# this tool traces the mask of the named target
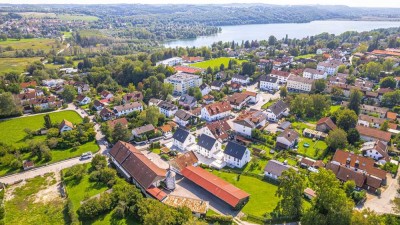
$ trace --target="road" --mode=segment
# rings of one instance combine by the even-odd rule
[[[70,159],[55,163],[43,166],[19,173],[6,176],[0,178],[1,183],[11,184],[21,180],[32,178],[36,176],[41,175],[52,172],[57,173],[63,169],[71,167],[77,164],[90,163],[91,159],[84,160],[80,160],[80,157],[76,157]],[[104,144],[105,138],[104,134],[101,132],[99,123],[98,125],[96,122],[94,127],[96,134],[95,138],[100,149],[96,154],[102,154],[108,156],[108,149]],[[72,110],[77,112],[81,117],[88,116],[93,121],[94,116],[90,116],[83,110],[74,106],[71,102],[66,109],[56,110],[59,111]],[[34,116],[39,114],[33,114],[31,115],[23,115],[26,116]],[[47,114],[46,112],[42,114]]]
[[[277,93],[271,94],[267,92],[260,91],[258,88],[258,83],[246,87],[246,90],[254,92],[257,92],[259,95],[259,100],[256,104],[251,106],[252,110],[253,109],[261,110],[262,106],[271,100],[274,100],[280,98],[280,93],[279,91],[275,92]]]

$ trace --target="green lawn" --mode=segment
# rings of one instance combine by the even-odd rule
[[[339,109],[340,109],[341,106],[339,105],[332,105],[334,106],[330,106],[330,108],[329,112],[332,113],[333,113]]]
[[[5,73],[14,72],[21,73],[26,71],[26,67],[30,64],[35,61],[39,61],[40,59],[40,57],[33,57],[29,58],[0,58],[0,75],[4,75]]]
[[[235,60],[240,64],[246,61],[247,60],[240,60],[227,57],[220,57],[222,58],[218,58],[205,61],[192,64],[190,64],[190,66],[200,68],[207,69],[208,67],[212,67],[210,68],[214,69],[214,67],[218,67],[219,68],[221,64],[224,64],[225,66],[225,68],[227,68],[231,59]]]
[[[19,39],[21,40],[13,39],[8,39],[5,41],[0,41],[0,46],[4,48],[10,46],[15,50],[20,49],[25,49],[42,50],[46,51],[52,49],[53,46],[56,47],[56,40],[54,39],[40,38],[33,38],[31,39]]]
[[[79,20],[89,22],[95,21],[99,20],[99,18],[95,16],[86,15],[68,14],[61,14],[57,16],[60,20],[69,21],[75,20]]]
[[[276,102],[278,100],[271,100],[269,101],[263,105],[262,106],[261,108],[264,109],[266,109]]]
[[[25,128],[28,128],[32,130],[37,130],[44,127],[44,114],[40,115],[32,116],[18,118],[2,121],[0,121],[0,140],[5,143],[11,145],[15,145],[13,146],[20,147],[26,145],[25,140],[26,134],[24,131]],[[76,124],[77,123],[81,123],[82,119],[80,115],[74,111],[63,111],[59,112],[50,113],[50,117],[53,123],[60,123],[64,119]]]
[[[313,141],[312,139],[304,137],[300,137],[297,151],[302,154],[307,156],[308,157],[316,159],[322,159],[327,149],[327,145],[324,141],[320,140]],[[307,143],[311,146],[307,147],[304,147],[304,143]]]
[[[316,56],[316,54],[305,54],[307,55],[302,55],[295,57],[295,60],[302,59],[312,58]]]
[[[213,171],[214,174],[231,183],[237,187],[250,194],[250,199],[248,203],[244,206],[242,210],[244,213],[251,214],[257,216],[262,216],[266,213],[272,212],[275,208],[279,200],[280,199],[274,195],[277,190],[277,186],[260,180],[256,178],[247,176],[241,175],[239,181],[237,181],[237,174],[221,172],[217,171]]]
[[[62,225],[67,223],[63,213],[66,201],[59,197],[57,197],[46,202],[38,201],[37,200],[36,194],[50,185],[54,184],[55,181],[54,174],[47,174],[44,176],[40,176],[27,180],[23,186],[16,188],[12,194],[13,198],[5,202],[5,213],[4,224],[19,224],[42,225],[47,224],[58,225],[58,224]]]

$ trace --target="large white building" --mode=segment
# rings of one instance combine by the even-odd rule
[[[276,77],[277,78],[279,83],[281,84],[286,83],[290,74],[289,72],[277,70],[272,70],[270,74],[269,75],[269,76],[274,77]]]
[[[273,77],[268,75],[265,75],[260,78],[259,88],[262,90],[278,90],[279,88],[279,84],[278,79],[277,77]]]
[[[323,62],[318,63],[317,68],[317,70],[321,70],[327,72],[328,75],[333,75],[337,73],[340,65],[342,65],[342,62],[333,60],[329,61]]]
[[[198,139],[197,146],[198,144],[197,152],[207,158],[211,158],[215,155],[214,154],[218,153],[221,149],[222,144],[214,138],[209,136],[205,134],[201,134]]]
[[[165,83],[169,83],[173,85],[175,94],[186,94],[188,91],[190,87],[199,87],[202,83],[202,79],[200,76],[191,74],[183,73],[178,73],[169,77],[164,80]]]
[[[328,74],[323,70],[318,70],[310,68],[306,68],[303,72],[303,77],[316,80],[319,79],[326,79]]]
[[[160,65],[169,66],[174,66],[182,63],[183,61],[183,59],[179,57],[174,57],[172,58],[166,59],[162,61],[157,62],[156,65],[156,66]]]
[[[230,115],[232,108],[228,100],[223,102],[218,102],[208,105],[207,105],[201,109],[201,118],[209,122],[219,120],[230,116]]]
[[[302,92],[307,93],[311,92],[314,80],[299,76],[294,75],[290,75],[287,82],[287,89],[288,91],[297,92]]]

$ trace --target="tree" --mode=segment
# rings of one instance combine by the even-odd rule
[[[282,98],[286,98],[288,93],[286,86],[282,86],[281,88],[280,86],[280,97]]]
[[[380,63],[371,61],[366,66],[365,70],[367,74],[367,77],[373,80],[377,80],[379,75],[382,70],[382,65]]]
[[[382,125],[381,124],[380,130],[385,131],[387,131],[389,129],[389,125],[387,120],[386,119]]]
[[[268,43],[270,46],[274,46],[276,44],[277,40],[275,36],[271,35],[270,37],[269,35]]]
[[[220,66],[220,71],[224,71],[225,70],[225,66],[222,62]]]
[[[343,188],[347,196],[347,197],[351,197],[351,195],[355,189],[356,187],[355,181],[353,180],[349,180],[347,181],[343,184]]]
[[[326,86],[326,81],[323,79],[319,79],[315,81],[314,84],[315,92],[317,93],[321,93],[325,90]]]
[[[77,164],[79,165],[75,165],[69,168],[68,168],[64,174],[65,179],[70,180],[72,180],[76,182],[79,182],[83,177],[86,172],[86,166],[82,164]]]
[[[392,70],[395,63],[394,62],[392,59],[386,59],[383,63],[383,69],[386,71],[390,71]]]
[[[202,95],[201,91],[199,87],[192,87],[190,88],[189,89],[188,94],[191,96],[195,97],[197,100],[201,100],[202,99]]]
[[[49,129],[53,126],[52,125],[51,119],[49,114],[46,114],[44,117],[44,122],[45,120],[44,124],[45,128]]]
[[[301,220],[301,224],[306,225],[325,225],[329,224],[342,225],[349,225],[351,221],[352,214],[354,203],[347,198],[346,194],[342,188],[333,171],[323,169],[316,173],[311,174],[311,181],[313,188],[316,192],[316,196],[312,203],[311,207],[304,215]]]
[[[386,224],[384,225],[388,225],[390,224],[385,221],[385,218],[386,217],[377,215],[376,213],[368,209],[361,210],[363,211],[354,210],[353,213],[351,221],[351,225],[381,225]]]
[[[75,88],[73,86],[69,85],[65,85],[64,88],[64,89],[61,93],[62,98],[67,102],[72,102],[77,94],[77,92]]]
[[[396,91],[389,92],[384,94],[381,101],[381,105],[391,107],[400,105],[400,90],[396,90]]]
[[[354,145],[356,143],[360,141],[360,135],[356,128],[350,128],[348,132],[347,133],[347,140],[349,143]]]
[[[106,157],[100,154],[96,154],[93,158],[91,162],[92,167],[96,169],[96,170],[100,170],[107,167],[107,161]]]
[[[339,127],[344,130],[347,131],[351,128],[353,128],[356,126],[358,119],[358,117],[356,113],[352,110],[348,109],[344,109],[344,110],[339,111],[336,119],[336,123],[338,126]]]
[[[120,123],[117,123],[112,131],[112,139],[114,143],[118,142],[119,140],[124,141],[128,141],[130,137],[130,133],[128,129]]]
[[[249,75],[249,76],[253,75],[256,70],[256,68],[255,64],[248,62],[243,62],[242,65],[242,69],[241,73],[245,75]]]
[[[0,94],[0,117],[7,117],[11,116],[20,115],[22,114],[22,109],[20,105],[18,105],[16,101],[13,97],[11,93],[7,92]]]
[[[339,73],[344,73],[346,68],[346,66],[345,65],[341,65],[340,67],[339,65],[338,72]]]
[[[348,108],[352,110],[358,115],[360,112],[360,104],[363,97],[363,93],[361,91],[354,89],[352,89],[350,94],[349,105],[348,103]]]
[[[154,125],[152,126],[157,126],[159,118],[160,118],[160,113],[158,108],[154,106],[150,106],[144,111],[145,115],[145,121],[148,123]]]
[[[279,179],[279,184],[278,189],[275,195],[281,199],[278,204],[276,209],[280,215],[294,217],[299,219],[303,211],[303,192],[305,188],[305,179],[303,175],[292,169],[283,172]]]
[[[396,87],[397,82],[396,81],[393,77],[387,77],[383,78],[380,82],[380,87],[383,88],[388,88],[395,89]]]
[[[345,131],[341,129],[337,128],[339,129],[331,130],[329,133],[328,137],[326,138],[326,142],[329,148],[334,151],[338,149],[342,149],[346,147],[347,143],[347,135]]]

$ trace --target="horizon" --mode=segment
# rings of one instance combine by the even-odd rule
[[[19,5],[123,5],[121,4],[130,5],[208,5],[247,4],[285,6],[341,6],[363,8],[400,8],[400,2],[384,1],[379,1],[379,2],[371,0],[357,1],[337,0],[332,0],[328,2],[321,0],[304,0],[299,2],[295,0],[283,0],[279,1],[273,0],[266,0],[262,1],[258,0],[220,0],[217,2],[210,0],[203,0],[200,4],[198,1],[190,0],[149,0],[145,3],[137,0],[117,0],[118,2],[111,0],[68,0],[70,1],[62,0],[53,0],[50,4],[48,0],[20,0],[17,2],[13,2],[16,0],[0,0],[0,4]]]

